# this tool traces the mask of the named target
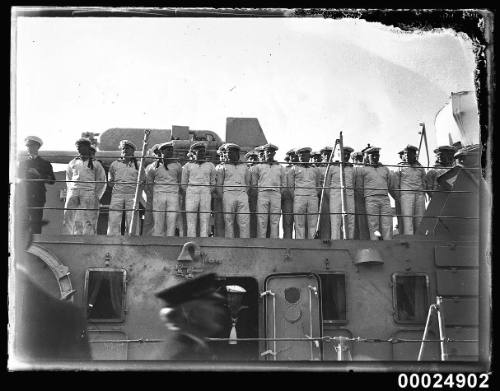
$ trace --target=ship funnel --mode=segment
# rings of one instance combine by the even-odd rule
[[[358,250],[355,257],[354,264],[358,265],[359,264],[374,263],[379,264],[383,264],[384,262],[381,257],[379,251],[373,248],[368,248],[366,249],[362,249]]]
[[[200,260],[201,252],[200,246],[196,243],[192,241],[185,243],[177,259],[178,262],[196,262]]]

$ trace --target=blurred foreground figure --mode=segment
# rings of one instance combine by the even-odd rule
[[[15,322],[13,332],[13,342],[14,354],[11,358],[18,362],[33,364],[44,364],[56,362],[77,362],[91,359],[91,353],[86,331],[87,325],[83,310],[67,300],[59,299],[47,293],[33,276],[33,263],[40,261],[26,251],[31,245],[31,233],[28,229],[20,231],[17,240],[14,273],[15,282],[14,303]]]
[[[225,298],[216,291],[218,287],[215,273],[211,273],[181,283],[159,292],[155,295],[164,301],[165,305],[160,311],[160,317],[169,331],[174,333],[173,337],[169,338],[161,351],[155,359],[164,360],[212,360],[217,359],[207,344],[206,338],[214,337],[223,328],[226,317]]]

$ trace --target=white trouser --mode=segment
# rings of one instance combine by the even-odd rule
[[[330,211],[331,233],[331,239],[336,241],[344,237],[341,235],[342,217],[342,210],[341,191],[331,190],[329,199]],[[354,239],[355,219],[355,209],[354,192],[350,193],[346,192],[346,203],[345,207],[347,228],[346,233],[346,239]]]
[[[295,195],[293,208],[294,212],[294,216],[296,239],[305,239],[305,225],[307,220],[308,234],[308,239],[313,239],[315,234],[318,215],[318,199],[317,195]]]
[[[187,187],[185,203],[187,224],[187,237],[196,237],[197,219],[197,213],[199,210],[200,218],[200,237],[208,237],[208,232],[210,216],[211,198],[211,192],[209,187],[197,186]]]
[[[133,213],[134,194],[128,193],[117,193],[113,192],[111,197],[107,235],[121,235],[121,225],[123,209],[130,209],[126,211],[126,222],[125,227],[127,235],[128,233]]]
[[[279,225],[281,210],[281,196],[280,192],[266,190],[258,192],[257,205],[257,238],[265,238],[267,229],[268,221],[270,221],[270,238],[279,238]]]
[[[85,208],[81,210],[75,210],[65,209],[64,212],[62,234],[91,235],[95,233],[94,224],[96,211],[91,210],[96,207],[96,196],[94,190],[75,189],[68,191],[65,204],[65,208]]]
[[[240,238],[249,238],[250,232],[250,224],[249,207],[248,196],[246,192],[236,191],[225,191],[223,194],[223,205],[225,229],[225,238],[234,238],[234,221],[236,216],[239,229]]]
[[[175,236],[175,227],[178,208],[179,210],[179,197],[177,192],[155,192],[153,198],[153,212],[154,226],[152,235],[155,236],[165,236]]]
[[[409,235],[413,235],[416,231],[420,223],[425,212],[425,196],[423,192],[411,192],[405,191],[401,193],[400,201],[401,209],[401,214],[405,217],[402,217],[403,225],[404,226],[399,229],[403,228],[403,234]]]
[[[375,240],[379,239],[375,235],[375,231],[379,231],[381,233],[384,240],[391,240],[393,235],[392,220],[392,212],[388,195],[374,195],[365,197],[365,202],[368,226],[371,240]]]

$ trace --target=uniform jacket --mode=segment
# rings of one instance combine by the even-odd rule
[[[225,187],[217,187],[217,191],[221,196],[225,191],[238,192],[247,192],[249,188],[251,180],[251,175],[249,169],[245,163],[234,164],[230,163],[225,163],[217,172],[217,184]]]
[[[364,197],[378,195],[387,195],[393,192],[393,183],[390,170],[385,166],[379,163],[377,166],[368,165],[360,167],[357,171],[356,185],[364,189]]]
[[[27,159],[20,162],[19,171],[19,178],[38,179],[46,179],[48,184],[54,184],[55,178],[51,163],[38,156],[33,159]],[[46,192],[45,182],[41,181],[26,182],[26,191],[29,199],[35,199],[42,202],[45,202]],[[40,176],[36,178],[29,176],[27,172],[30,168],[34,168],[39,172]]]
[[[187,162],[182,169],[182,173],[181,184],[183,190],[186,191],[189,185],[204,185],[208,187],[209,186],[212,191],[216,181],[216,172],[214,164],[210,162],[204,162],[200,164],[195,162]],[[199,188],[201,186],[195,186],[195,188]]]
[[[102,165],[94,160],[93,161],[93,168],[88,168],[89,161],[78,157],[76,157],[68,163],[66,171],[66,180],[81,181],[99,181],[99,183],[66,182],[68,191],[75,190],[88,190],[95,191],[96,196],[103,194],[106,186],[106,177],[104,169]]]
[[[416,191],[425,189],[425,176],[426,174],[424,168],[422,168],[420,163],[416,162],[415,164],[411,165],[407,163],[399,164],[397,168],[394,173],[395,177],[395,181],[394,184],[397,189],[408,190],[416,190]]]
[[[108,173],[108,182],[116,182],[113,184],[109,183],[112,185],[114,193],[127,194],[134,194],[136,189],[136,185],[138,174],[138,169],[136,169],[133,161],[126,163],[122,160],[115,160],[110,166]],[[121,182],[127,182],[125,183],[119,183]]]
[[[319,168],[312,165],[305,166],[298,164],[292,167],[289,173],[288,180],[289,189],[294,196],[298,195],[303,196],[312,195],[312,196],[316,195],[321,191],[320,186],[320,173]]]
[[[182,174],[182,166],[177,162],[172,162],[167,164],[168,171],[162,162],[157,168],[155,162],[150,169],[151,165],[147,167],[146,180],[148,185],[155,193],[157,192],[178,193]]]
[[[287,184],[286,179],[285,171],[284,167],[277,163],[276,162],[272,163],[263,162],[254,166],[252,169],[252,178],[251,180],[252,186],[256,186],[259,192],[266,191],[272,191],[281,192],[285,190]]]

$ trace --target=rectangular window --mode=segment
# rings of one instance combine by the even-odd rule
[[[124,318],[126,282],[126,271],[122,269],[95,268],[87,270],[85,284],[85,294],[87,313],[87,319],[91,322],[122,322]]]
[[[424,323],[426,318],[429,307],[429,283],[427,275],[407,274],[399,274],[395,273],[392,277],[393,287],[393,298],[395,310],[394,313],[395,321],[401,323]]]
[[[321,284],[321,292],[322,308],[323,322],[328,323],[347,323],[346,310],[346,292],[345,273],[330,273],[328,274],[320,274]]]

